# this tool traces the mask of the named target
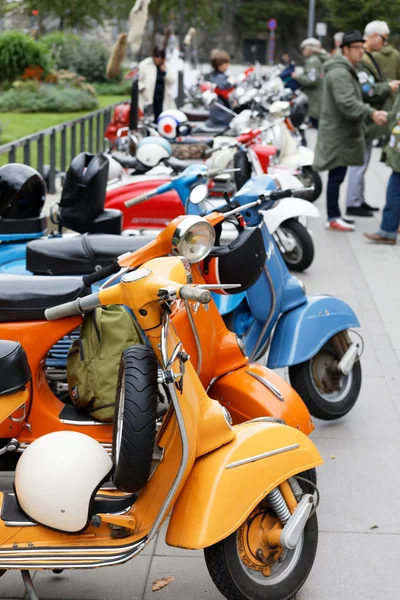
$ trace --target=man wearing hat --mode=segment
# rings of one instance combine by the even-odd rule
[[[319,126],[319,133],[315,155],[314,168],[319,171],[328,170],[327,203],[328,219],[326,228],[339,231],[351,231],[355,229],[354,224],[347,219],[342,219],[339,207],[339,191],[349,166],[360,165],[364,164],[365,146],[365,124],[372,121],[378,125],[385,125],[387,121],[387,112],[374,109],[371,105],[364,103],[362,92],[355,67],[363,57],[364,49],[364,39],[359,31],[351,31],[344,34],[342,44],[342,56],[336,56],[325,63],[324,68],[322,103]]]
[[[400,81],[394,80],[388,82],[372,52],[380,50],[388,40],[390,29],[385,21],[372,21],[365,26],[364,36],[365,40],[363,57],[356,67],[363,94],[363,100],[377,110],[390,110],[392,106],[392,94],[398,90]],[[378,209],[366,203],[364,190],[365,186],[365,174],[369,164],[371,156],[373,141],[386,135],[386,130],[371,122],[366,129],[366,147],[363,165],[350,167],[348,175],[348,186],[346,202],[347,208],[347,215],[358,217],[372,217],[374,211]]]
[[[300,46],[303,56],[307,59],[305,65],[303,74],[292,73],[292,78],[295,79],[308,97],[309,101],[309,114],[312,125],[318,129],[318,122],[321,105],[323,69],[323,65],[329,56],[326,51],[322,49],[321,44],[316,38],[307,38],[302,42]]]

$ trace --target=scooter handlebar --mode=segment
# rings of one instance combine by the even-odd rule
[[[130,207],[140,203],[148,199],[150,196],[154,191],[150,192],[144,193],[140,195],[125,202],[125,207]]]
[[[211,293],[207,290],[191,286],[182,286],[180,289],[179,295],[181,299],[190,300],[204,304],[208,304],[211,300]]]
[[[121,268],[117,260],[114,260],[111,264],[100,269],[95,271],[92,273],[83,277],[83,283],[88,287],[101,280],[105,279],[118,272]]]
[[[69,302],[52,307],[45,310],[45,318],[50,321],[61,319],[66,317],[79,315],[101,306],[98,293],[94,293],[74,301]]]

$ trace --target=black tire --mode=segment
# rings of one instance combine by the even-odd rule
[[[316,359],[322,352],[333,354],[332,348],[328,344],[313,358],[300,364],[289,367],[289,374],[290,382],[293,387],[301,397],[305,403],[312,416],[327,421],[339,419],[348,413],[354,406],[358,398],[361,386],[362,374],[360,360],[356,361],[351,372],[347,377],[341,375],[341,380],[343,384],[344,391],[336,397],[329,398],[329,394],[324,394],[317,386],[312,375],[312,361]]]
[[[234,156],[234,169],[240,169],[240,171],[236,171],[234,175],[235,177],[235,183],[237,190],[240,190],[247,181],[251,178],[252,174],[252,167],[250,162],[245,151],[243,150],[238,150]]]
[[[314,245],[313,240],[308,230],[294,217],[283,222],[280,227],[286,235],[290,236],[296,241],[296,248],[291,252],[286,252],[282,254],[282,256],[288,268],[293,271],[300,272],[304,271],[312,264],[314,257]]]
[[[265,585],[256,582],[245,570],[239,556],[237,545],[237,531],[224,540],[204,550],[207,567],[211,577],[218,590],[229,600],[289,600],[293,598],[305,582],[313,565],[318,545],[318,525],[316,512],[309,519],[305,527],[303,535],[303,545],[300,556],[288,576],[275,584]],[[264,578],[266,584],[268,578]]]
[[[313,468],[299,473],[298,476],[306,479],[312,483],[309,486],[305,481],[299,480],[298,482],[302,488],[304,494],[314,494],[315,490],[314,486],[318,485],[317,484],[317,472],[315,468]]]
[[[293,195],[301,198],[306,200],[310,202],[315,202],[320,196],[322,192],[322,181],[320,176],[318,172],[314,170],[311,166],[304,166],[300,171],[298,177],[305,187],[315,186],[314,192],[304,192],[301,190],[296,191]]]
[[[147,483],[150,473],[156,433],[156,427],[158,392],[158,377],[157,360],[152,349],[137,345],[126,349],[121,358],[118,380],[114,420],[113,447],[113,456],[114,468],[113,483],[121,491],[132,493],[140,491]]]

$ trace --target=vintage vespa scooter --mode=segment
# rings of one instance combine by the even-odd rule
[[[264,252],[266,258],[264,268],[256,282],[243,293],[226,290],[226,295],[215,294],[215,300],[230,329],[239,336],[247,354],[253,360],[258,359],[268,350],[267,366],[272,369],[289,367],[290,381],[303,399],[313,416],[327,420],[336,419],[345,415],[354,406],[360,391],[362,375],[360,361],[361,345],[351,339],[348,330],[360,324],[354,312],[345,302],[327,295],[307,296],[303,285],[298,279],[290,274],[276,246],[263,217],[263,211],[270,211],[274,203],[270,201],[270,193],[276,192],[276,181],[267,174],[250,179],[234,197],[231,209],[225,216],[239,215],[246,225],[259,230],[259,253]],[[209,283],[231,283],[237,272],[251,267],[246,262],[246,247],[255,241],[243,231],[243,244],[240,237],[230,245],[217,249],[209,255],[215,259],[212,265],[205,265],[204,276]],[[207,186],[198,186],[192,193],[192,200],[188,202],[187,211],[203,213],[206,208],[202,202],[208,195]],[[147,196],[143,195],[127,203],[143,202]]]
[[[139,269],[124,275],[119,284],[75,301],[48,309],[46,315],[48,319],[66,318],[106,304],[125,304],[132,309],[151,346],[134,346],[124,352],[120,368],[111,459],[99,443],[82,433],[58,432],[41,437],[25,451],[16,468],[14,493],[0,493],[0,570],[21,570],[29,599],[38,600],[28,569],[83,569],[121,564],[140,553],[155,536],[168,514],[172,512],[165,540],[171,546],[204,550],[207,567],[216,586],[228,600],[266,599],[289,600],[302,587],[312,567],[317,549],[318,529],[314,495],[303,492],[298,474],[321,464],[322,458],[311,440],[298,430],[271,419],[260,419],[237,426],[231,426],[229,413],[206,393],[170,320],[171,310],[179,298],[205,307],[211,298],[209,291],[188,285],[187,263],[178,256],[150,260]],[[10,349],[3,345],[1,367],[5,369],[5,376],[1,378],[2,401],[8,402],[14,393],[24,394],[28,367],[26,363],[18,386],[18,373],[9,361]],[[156,427],[156,415],[158,382],[164,384],[171,401],[160,427]],[[102,483],[112,478],[116,490],[101,490]]]
[[[85,433],[110,448],[113,426],[98,421],[71,405],[60,401],[49,387],[49,375],[45,360],[49,349],[60,339],[67,341],[68,334],[80,325],[82,318],[66,319],[51,323],[43,320],[44,308],[68,300],[83,299],[89,290],[78,277],[29,277],[5,275],[0,277],[0,339],[20,341],[26,351],[32,374],[28,397],[21,398],[15,395],[15,404],[4,408],[5,413],[0,415],[0,456],[0,464],[12,461],[17,456],[8,454],[23,451],[37,438],[51,432],[61,430]],[[252,365],[242,351],[235,335],[228,331],[213,301],[206,312],[195,311],[197,326],[203,333],[206,329],[208,337],[202,338],[200,346],[191,339],[187,344],[189,353],[193,355],[199,377],[206,389],[216,378],[225,387],[225,376],[231,372],[242,373],[243,381],[248,379],[248,386],[239,394],[232,383],[227,387],[223,402],[231,407],[235,424],[254,418],[268,416],[277,417],[308,435],[315,429],[308,411],[298,394],[279,376],[260,365]],[[214,239],[214,229],[204,218],[191,216],[177,218],[151,243],[133,253],[125,253],[117,262],[85,278],[86,284],[92,284],[114,273],[114,278],[110,282],[116,282],[121,268],[138,269],[148,260],[178,252],[193,262],[189,274],[211,250]],[[180,312],[178,333],[192,330],[190,322],[192,310]],[[52,245],[64,245],[65,239],[51,239]],[[201,360],[201,344],[204,344],[204,360]],[[66,381],[65,366],[62,380]]]

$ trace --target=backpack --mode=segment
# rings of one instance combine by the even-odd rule
[[[94,419],[104,422],[113,422],[119,366],[122,353],[130,346],[144,343],[138,327],[130,313],[121,305],[111,305],[106,307],[99,307],[84,316],[79,339],[73,343],[68,353],[67,366],[67,377],[70,399],[76,408],[86,410]]]

